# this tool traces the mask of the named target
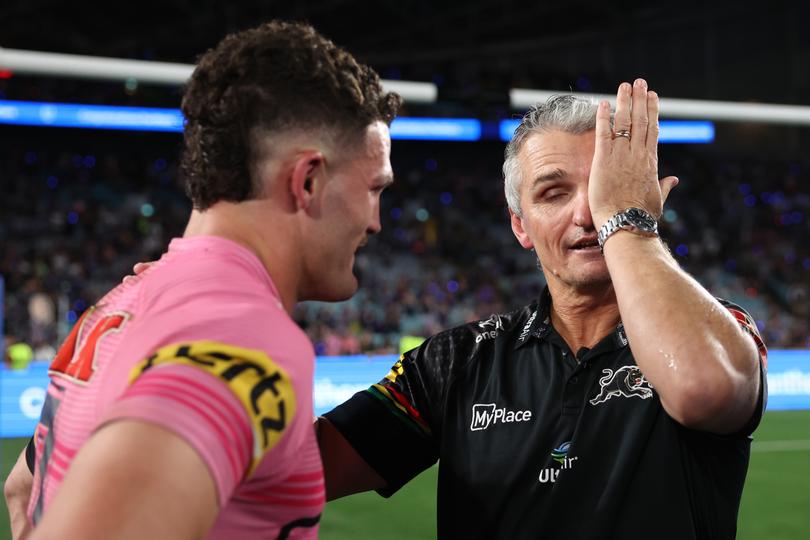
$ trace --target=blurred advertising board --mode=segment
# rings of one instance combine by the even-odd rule
[[[383,378],[397,359],[397,355],[375,356],[317,357],[314,386],[314,408],[316,416],[325,413],[363,389]],[[12,370],[0,365],[0,437],[24,437],[33,433],[46,393],[48,363],[42,362],[32,362],[25,370]],[[810,350],[770,350],[768,360],[768,379],[769,391],[768,410],[810,409]]]

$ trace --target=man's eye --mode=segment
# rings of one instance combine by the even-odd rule
[[[552,189],[548,190],[542,194],[541,199],[547,201],[556,199],[565,195],[565,190]]]

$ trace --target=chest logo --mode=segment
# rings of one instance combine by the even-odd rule
[[[579,458],[575,456],[569,457],[569,450],[572,442],[568,441],[561,444],[550,453],[553,460],[559,463],[559,467],[552,466],[542,469],[538,477],[539,483],[555,483],[561,471],[570,469],[574,467],[575,463]]]
[[[604,376],[599,379],[600,391],[598,395],[589,401],[593,405],[597,405],[603,403],[613,397],[626,397],[624,398],[637,397],[643,399],[650,399],[653,395],[652,385],[646,380],[638,367],[634,365],[630,365],[621,367],[615,371],[608,369],[602,369]]]
[[[472,404],[472,420],[470,428],[471,431],[478,431],[487,429],[491,425],[499,423],[509,424],[507,423],[526,422],[531,421],[532,417],[532,411],[528,410],[519,410],[515,411],[497,407],[495,403],[489,404]]]

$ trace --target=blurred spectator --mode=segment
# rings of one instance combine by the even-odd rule
[[[41,130],[21,132],[0,158],[4,197],[0,201],[0,273],[6,280],[5,331],[31,345],[38,359],[47,359],[83,311],[123,277],[137,261],[154,260],[172,237],[181,234],[190,208],[176,183],[176,140],[144,135]],[[395,143],[393,157],[397,181],[382,199],[383,230],[356,258],[361,290],[353,299],[339,304],[304,303],[293,314],[312,339],[317,354],[397,353],[403,335],[426,336],[451,326],[523,305],[540,291],[544,282],[531,254],[519,249],[508,224],[500,175],[502,145],[495,143]],[[740,303],[754,315],[770,348],[810,347],[810,199],[808,167],[791,162],[735,162],[694,156],[688,147],[667,147],[660,158],[682,179],[666,206],[661,231],[678,261],[714,294]]]
[[[8,368],[18,370],[26,369],[30,363],[34,358],[34,352],[30,345],[26,343],[18,341],[14,338],[10,336],[5,339],[5,348],[4,363]]]

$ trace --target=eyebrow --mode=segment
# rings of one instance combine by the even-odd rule
[[[559,168],[554,169],[539,175],[537,175],[532,183],[532,189],[536,188],[537,185],[543,183],[561,179],[568,175],[566,172]]]
[[[387,188],[388,187],[394,183],[394,175],[384,175],[377,178],[377,180],[380,185],[379,187]]]

